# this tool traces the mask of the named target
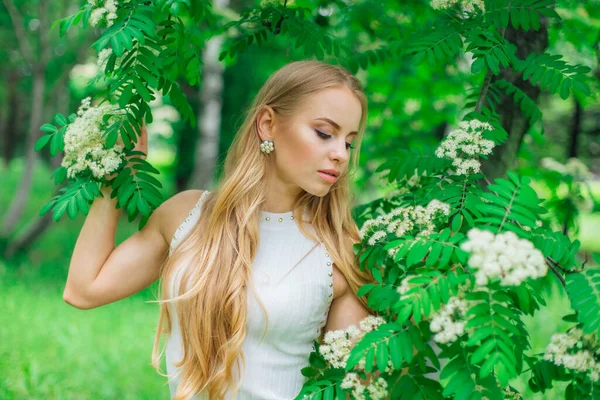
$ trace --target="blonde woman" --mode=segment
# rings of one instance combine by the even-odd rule
[[[343,68],[315,61],[302,61],[288,64],[274,73],[258,93],[227,154],[223,179],[213,191],[189,190],[176,194],[156,209],[143,229],[115,248],[114,235],[119,213],[110,197],[96,199],[82,228],[73,253],[64,298],[67,303],[82,309],[94,308],[130,296],[160,279],[161,286],[160,315],[153,353],[153,365],[160,371],[159,339],[166,333],[166,365],[172,399],[232,399],[275,400],[292,399],[298,394],[305,379],[300,372],[308,363],[314,340],[322,340],[325,331],[348,328],[371,314],[364,299],[355,297],[358,287],[373,280],[367,273],[359,270],[352,245],[360,241],[358,229],[351,216],[352,195],[349,188],[365,126],[367,103],[358,80]],[[146,131],[142,128],[141,150],[147,152]]]

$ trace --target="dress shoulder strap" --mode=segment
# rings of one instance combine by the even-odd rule
[[[196,203],[187,216],[177,229],[171,240],[169,253],[171,253],[176,246],[182,241],[199,219],[201,212],[201,206],[205,198],[209,191],[204,191]]]

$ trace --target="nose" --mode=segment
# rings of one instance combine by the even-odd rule
[[[348,161],[349,157],[349,150],[346,149],[346,141],[342,138],[339,140],[331,141],[333,147],[330,152],[330,157],[333,161],[337,161],[342,164]]]

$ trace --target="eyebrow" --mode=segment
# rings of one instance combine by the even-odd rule
[[[319,118],[315,118],[318,120],[322,120],[330,124],[339,131],[341,128],[337,123],[330,119],[325,117],[321,117]],[[357,135],[358,132],[356,131],[352,131],[354,132],[351,132],[346,136]]]

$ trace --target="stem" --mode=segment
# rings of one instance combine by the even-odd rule
[[[547,264],[553,272],[558,278],[563,286],[564,287],[566,287],[566,282],[558,270],[549,262],[547,262]]]

